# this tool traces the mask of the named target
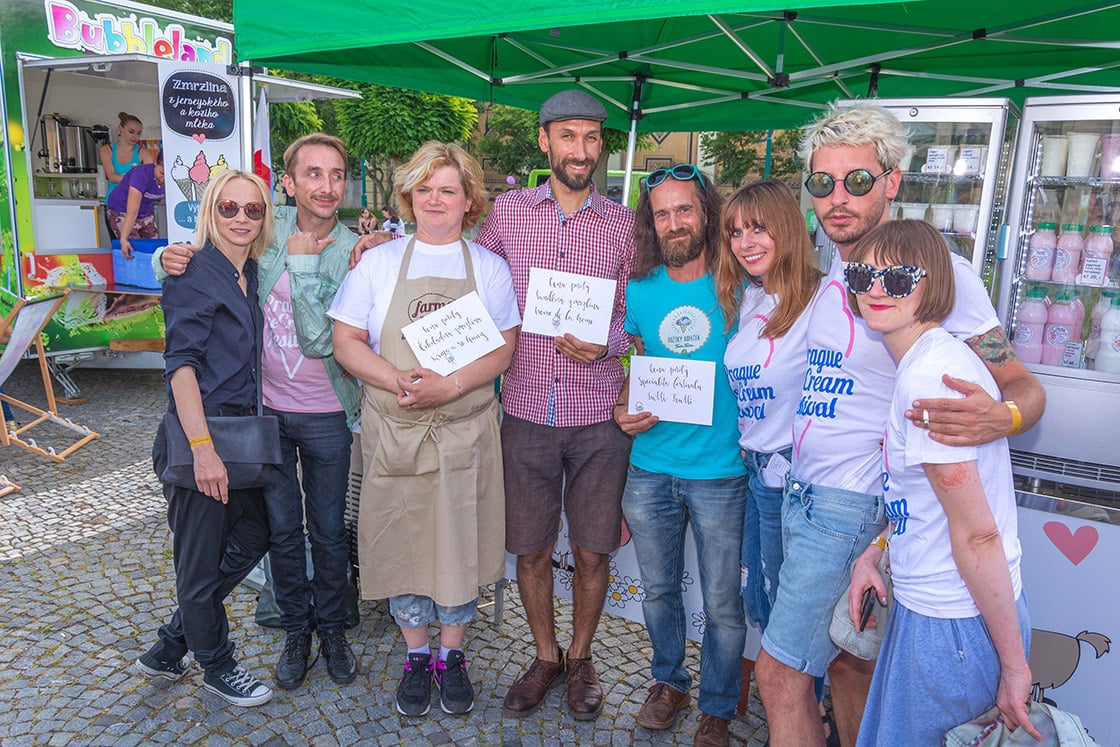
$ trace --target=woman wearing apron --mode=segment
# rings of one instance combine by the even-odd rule
[[[474,696],[461,646],[466,627],[475,617],[479,586],[499,581],[504,568],[504,495],[497,404],[491,382],[509,366],[520,321],[510,270],[503,260],[480,246],[463,240],[461,231],[476,224],[486,203],[479,164],[458,145],[428,142],[394,174],[394,189],[403,214],[417,223],[416,235],[394,240],[365,255],[343,283],[328,314],[335,320],[333,343],[336,360],[365,384],[361,422],[364,470],[359,519],[359,550],[362,596],[367,599],[387,598],[408,650],[396,698],[397,711],[412,717],[428,713],[433,679],[440,690],[440,707],[450,715],[470,712]],[[503,337],[504,345],[446,377],[420,366],[401,333],[401,328],[475,290]],[[428,625],[439,619],[440,653],[434,657],[429,645]]]

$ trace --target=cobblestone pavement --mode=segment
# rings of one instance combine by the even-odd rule
[[[641,625],[605,614],[593,652],[608,700],[600,719],[576,723],[563,708],[563,688],[552,691],[541,709],[523,720],[502,717],[501,697],[531,659],[530,636],[515,587],[507,591],[503,625],[493,625],[493,607],[486,607],[468,632],[467,655],[478,696],[474,711],[465,717],[450,717],[435,707],[425,719],[408,719],[394,712],[393,698],[405,648],[384,603],[361,602],[361,626],[348,632],[363,672],[350,686],[336,686],[317,663],[304,686],[294,691],[277,690],[271,703],[242,710],[203,690],[197,665],[181,682],[157,685],[135,672],[131,664],[155,639],[156,629],[172,611],[174,582],[164,502],[150,465],[149,446],[167,400],[158,371],[78,370],[73,375],[89,402],[83,405],[60,405],[60,414],[101,433],[101,439],[85,446],[59,465],[15,447],[0,448],[0,470],[24,490],[0,498],[0,702],[8,703],[0,720],[0,745],[252,744],[257,745],[662,745],[691,744],[699,713],[692,707],[673,731],[655,733],[636,727],[634,720],[648,686],[649,641]],[[243,585],[227,601],[240,662],[269,684],[282,635],[252,622],[256,593]],[[768,734],[756,691],[748,715],[731,723],[733,744],[762,745]],[[6,385],[8,392],[35,405],[45,403],[36,365],[25,360]],[[42,425],[39,442],[65,447],[65,433]],[[569,630],[570,606],[560,603],[560,631]],[[690,644],[689,665],[695,680],[699,648]]]

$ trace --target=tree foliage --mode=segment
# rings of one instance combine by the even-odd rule
[[[207,18],[232,23],[233,19],[232,8],[233,0],[145,0],[146,3],[157,7]]]
[[[762,178],[765,173],[767,131],[762,131],[705,133],[701,135],[700,148],[703,159],[720,164],[719,182],[737,187],[747,178]],[[797,129],[773,132],[770,176],[796,186],[799,180],[801,165],[797,156],[797,149],[800,133]]]
[[[292,141],[302,136],[323,130],[323,119],[319,116],[316,106],[311,102],[282,103],[269,103],[270,135],[274,173],[283,173],[283,153]]]
[[[336,101],[335,108],[339,133],[352,153],[400,162],[407,159],[420,145],[429,140],[468,142],[478,121],[478,113],[472,101],[460,98],[392,88],[376,85],[360,85],[361,99]]]

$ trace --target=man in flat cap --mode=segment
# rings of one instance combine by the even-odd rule
[[[602,710],[603,695],[590,655],[608,584],[609,554],[620,545],[622,497],[631,443],[611,418],[625,376],[618,356],[629,351],[630,338],[624,330],[625,290],[634,259],[634,212],[607,199],[595,189],[591,178],[602,153],[602,124],[607,115],[602,103],[581,90],[564,90],[545,101],[540,110],[539,148],[548,155],[553,177],[537,188],[506,192],[498,197],[476,240],[509,261],[520,309],[524,315],[530,269],[539,268],[617,281],[606,345],[593,344],[568,334],[555,337],[520,332],[512,364],[504,377],[502,438],[506,494],[506,548],[517,557],[518,586],[536,646],[535,660],[507,693],[503,710],[509,716],[523,716],[537,710],[549,690],[566,672],[568,709],[576,720],[593,720]],[[573,631],[566,658],[558,643],[554,621],[552,557],[564,508],[574,564],[573,586]]]

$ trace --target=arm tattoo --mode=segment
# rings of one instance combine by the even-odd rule
[[[990,367],[1002,367],[1018,359],[1002,327],[997,326],[985,333],[969,338],[964,342]]]
[[[956,464],[952,465],[944,465],[939,469],[935,471],[936,480],[943,489],[950,490],[958,489],[966,483],[968,478],[968,471],[963,464]]]

